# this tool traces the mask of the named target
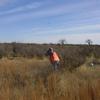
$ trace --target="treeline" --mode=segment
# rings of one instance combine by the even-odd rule
[[[46,49],[47,48],[43,45],[36,44],[32,44],[18,43],[1,43],[0,46],[0,58],[5,57],[28,57],[26,58],[40,57],[44,56],[44,52]]]
[[[52,47],[58,52],[62,62],[62,66],[73,67],[71,66],[75,67],[79,66],[84,63],[87,57],[89,57],[93,56],[95,58],[100,58],[100,46],[98,45],[73,45],[63,44],[65,45],[57,44],[32,44],[18,43],[14,42],[12,43],[0,43],[0,58],[5,57],[9,57],[7,58],[14,57],[25,57],[29,58],[38,57],[39,59],[43,59],[45,55],[46,50],[50,47]]]

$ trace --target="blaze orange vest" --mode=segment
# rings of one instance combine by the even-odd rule
[[[53,64],[54,61],[60,61],[60,60],[56,52],[53,52],[50,56],[50,60]]]

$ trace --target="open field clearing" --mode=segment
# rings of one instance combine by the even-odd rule
[[[85,65],[82,66],[71,72],[64,70],[64,69],[58,72],[52,72],[50,69],[50,64],[47,59],[40,60],[34,59],[20,58],[16,58],[12,60],[8,60],[7,58],[4,58],[0,60],[0,100],[100,100],[100,67],[88,67]]]

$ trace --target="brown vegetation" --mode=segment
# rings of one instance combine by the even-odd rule
[[[52,72],[50,69],[50,65],[47,59],[39,60],[35,59],[19,58],[14,58],[11,60],[10,60],[6,58],[2,58],[0,61],[0,100],[100,100],[100,68],[98,67],[96,68],[92,67],[85,67],[88,65],[83,65],[75,70],[74,70],[71,72],[70,72],[65,69],[60,70],[62,71],[56,72]]]
[[[58,45],[50,44],[45,44],[39,45],[41,44],[33,44],[13,43],[9,44],[7,43],[2,43],[4,44],[0,44],[0,93],[0,100],[100,100],[100,50],[100,46],[92,45],[65,45],[56,44]],[[60,57],[61,61],[61,67],[60,71],[56,72],[51,71],[51,66],[48,60],[45,56],[45,52],[49,47],[53,47],[58,53]]]
[[[18,43],[15,42],[11,43],[1,43],[0,46],[0,58],[5,57],[7,57],[9,59],[13,59],[15,57],[20,57],[31,58],[38,57],[38,59],[43,59],[45,55],[46,50],[50,47],[53,47],[58,53],[61,59],[61,64],[62,66],[67,68],[68,69],[72,69],[80,66],[85,63],[86,59],[89,57],[94,56],[94,58],[100,58],[100,46],[98,45],[74,45],[62,44],[64,45],[60,44],[30,44]]]

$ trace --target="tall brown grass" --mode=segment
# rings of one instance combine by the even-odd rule
[[[0,60],[0,100],[100,100],[100,68],[94,68],[86,67],[85,65],[79,68],[78,68],[72,72],[67,71],[63,69],[63,70],[56,72],[51,71],[50,66],[50,65],[47,59],[42,60],[32,59],[21,58],[17,58],[10,60],[4,58]]]

